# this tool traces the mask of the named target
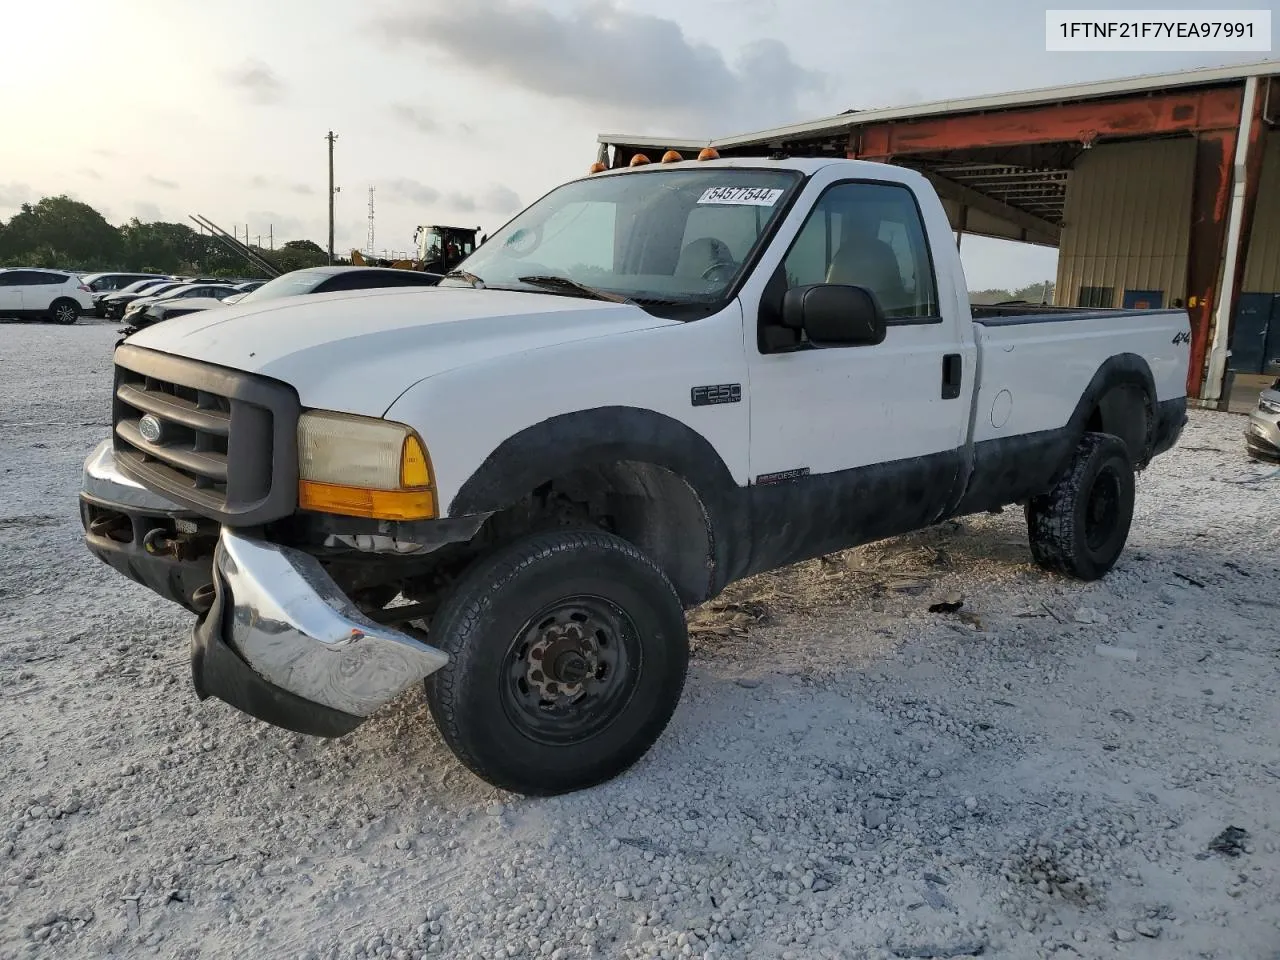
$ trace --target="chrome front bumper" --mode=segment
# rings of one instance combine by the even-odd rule
[[[187,515],[188,511],[144,487],[121,472],[116,464],[112,440],[108,439],[101,442],[85,460],[82,472],[82,495],[99,502],[137,509],[156,514],[178,514]]]
[[[222,638],[253,671],[275,687],[320,706],[363,719],[448,662],[447,655],[398,630],[377,624],[358,611],[312,555],[290,548],[239,535],[224,526],[214,558],[215,608],[222,602]]]
[[[212,557],[193,562],[152,555],[138,556],[137,543],[111,543],[88,534],[89,515],[82,507],[89,549],[126,575],[172,600],[166,588],[178,571],[199,573],[214,597],[195,624],[191,639],[193,682],[201,699],[213,696],[272,724],[319,736],[341,736],[418,681],[447,664],[448,656],[405,632],[374,623],[354,606],[313,555],[221,528]],[[123,514],[140,530],[191,515],[119,473],[107,441],[85,460],[81,503]],[[123,561],[113,553],[133,550]]]

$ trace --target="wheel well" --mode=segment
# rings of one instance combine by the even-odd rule
[[[1156,387],[1148,363],[1142,356],[1131,353],[1119,353],[1110,357],[1099,366],[1082,394],[1070,421],[1071,437],[1077,444],[1085,432],[1104,432],[1117,436],[1124,442],[1135,468],[1140,469],[1148,462],[1154,445],[1156,422]]]
[[[1097,432],[1110,434],[1118,437],[1125,443],[1135,467],[1145,465],[1152,443],[1152,432],[1155,424],[1153,401],[1144,387],[1131,383],[1121,383],[1111,387],[1104,392],[1088,416],[1084,428],[1085,432]]]
[[[480,535],[487,543],[504,542],[526,533],[549,528],[588,524],[607,530],[637,545],[663,569],[687,608],[710,597],[713,569],[712,540],[707,509],[693,487],[676,473],[654,464],[635,461],[617,461],[565,473],[538,487],[517,504],[490,517]]]
[[[1119,437],[1128,449],[1130,458],[1137,467],[1146,466],[1151,451],[1152,433],[1156,423],[1154,407],[1146,389],[1137,384],[1123,383],[1107,389],[1098,400],[1084,423],[1084,433],[1101,433]]]

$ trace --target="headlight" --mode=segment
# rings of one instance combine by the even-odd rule
[[[1260,398],[1258,408],[1261,411],[1272,414],[1280,414],[1280,404],[1264,398]]]
[[[301,416],[298,423],[299,505],[303,509],[352,516],[394,520],[430,519],[437,515],[431,467],[424,445],[409,426],[380,419],[322,411],[310,411]]]

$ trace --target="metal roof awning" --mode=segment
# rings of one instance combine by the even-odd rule
[[[786,125],[761,131],[704,139],[676,139],[653,136],[601,134],[597,139],[598,143],[650,149],[699,149],[708,145],[720,149],[760,145],[773,145],[792,140],[812,138],[848,131],[855,127],[898,120],[907,120],[943,114],[977,112],[1111,97],[1143,91],[1165,91],[1175,87],[1207,86],[1240,81],[1252,76],[1280,76],[1280,58],[1249,63],[1033,89],[992,95],[942,100],[913,105],[845,112],[811,121]]]
[[[634,152],[659,153],[670,149],[690,153],[710,145],[728,155],[744,156],[782,150],[801,156],[848,156],[900,164],[921,171],[936,187],[955,229],[983,235],[1056,246],[1060,239],[1071,169],[1081,150],[1101,141],[1181,135],[1236,126],[1240,111],[1233,89],[1249,77],[1280,76],[1280,60],[1274,60],[934,102],[910,106],[856,111],[752,133],[701,140],[603,134],[597,138],[603,153],[613,146],[616,164],[625,164]]]

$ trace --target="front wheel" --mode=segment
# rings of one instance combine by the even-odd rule
[[[58,324],[65,325],[75,324],[80,317],[80,307],[76,302],[68,299],[60,299],[53,302],[49,311],[49,316],[52,321]]]
[[[530,536],[501,549],[464,575],[431,624],[431,642],[450,656],[449,664],[425,680],[428,705],[445,741],[465,766],[496,787],[527,795],[552,795],[582,789],[615,777],[640,759],[664,731],[681,697],[688,661],[688,637],[682,606],[672,584],[655,563],[628,541],[600,531],[580,530]]]
[[[1066,472],[1049,493],[1030,499],[1025,510],[1033,558],[1041,567],[1086,581],[1100,579],[1111,569],[1124,548],[1132,520],[1135,498],[1134,470],[1125,443],[1116,436],[1091,432],[1084,436]]]

